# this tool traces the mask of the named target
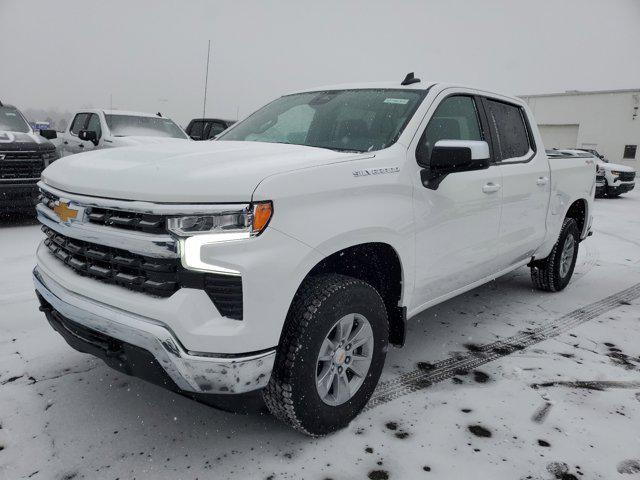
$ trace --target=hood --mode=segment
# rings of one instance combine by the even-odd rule
[[[0,150],[30,150],[35,149],[40,150],[48,150],[54,148],[52,143],[48,140],[41,136],[31,132],[27,133],[20,132],[0,131]]]
[[[288,171],[369,157],[370,153],[342,153],[320,148],[272,143],[224,141],[206,141],[202,142],[175,142],[139,147],[105,149],[67,156],[57,161],[44,170],[42,178],[46,184],[71,193],[110,198],[159,202],[198,203],[248,202],[260,181],[271,175]]]
[[[177,142],[181,142],[190,141],[190,138],[179,138],[163,137],[141,136],[129,136],[117,137],[111,136],[113,137],[109,137],[113,145],[111,146],[133,146],[155,144]]]
[[[609,171],[614,170],[624,172],[632,172],[636,170],[632,167],[630,167],[625,165],[603,162],[604,161],[599,161],[598,166],[602,169]]]

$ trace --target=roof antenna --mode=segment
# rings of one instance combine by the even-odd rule
[[[4,106],[3,105],[1,101],[0,102],[0,107]]]
[[[415,72],[409,72],[401,83],[402,86],[410,85],[416,83],[420,83],[421,80],[419,78],[415,78],[414,73]]]
[[[161,112],[157,112],[157,114],[155,114],[159,117],[163,117],[162,116]]]

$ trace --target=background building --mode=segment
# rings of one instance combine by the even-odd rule
[[[568,91],[564,93],[522,96],[534,113],[546,148],[565,148],[574,147],[595,149],[611,161],[637,167],[640,152],[637,147],[640,143],[640,88],[626,90],[594,91]]]

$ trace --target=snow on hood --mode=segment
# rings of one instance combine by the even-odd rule
[[[5,146],[8,144],[20,144],[24,143],[33,144],[33,143],[40,144],[45,144],[52,143],[43,137],[32,132],[26,133],[22,132],[0,131],[0,145]]]
[[[610,163],[602,161],[598,161],[598,164],[602,169],[610,171],[613,170],[624,172],[632,172],[636,170],[632,167],[630,167],[625,165]]]
[[[124,137],[110,137],[112,142],[112,146],[133,146],[155,144],[175,142],[182,142],[189,141],[192,139],[186,138],[161,137],[145,136],[126,136]]]
[[[362,157],[360,153],[341,153],[326,149],[294,145],[270,143],[225,141],[205,141],[201,142],[175,142],[135,147],[99,150],[64,157],[46,168],[42,175],[45,183],[59,189],[72,193],[119,199],[164,202],[197,202],[204,203],[245,202],[249,201],[256,186],[267,176],[288,171],[346,161]]]

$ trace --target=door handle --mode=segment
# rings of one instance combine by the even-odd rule
[[[78,144],[79,149],[80,148],[84,148],[84,145],[82,144]]]
[[[539,177],[536,182],[537,185],[539,186],[543,186],[547,184],[549,179],[547,178],[549,177]]]
[[[68,145],[68,141],[64,141],[63,143],[64,145]]]
[[[495,184],[491,182],[486,184],[481,188],[483,192],[488,194],[496,192],[500,190],[501,186],[500,184]]]

